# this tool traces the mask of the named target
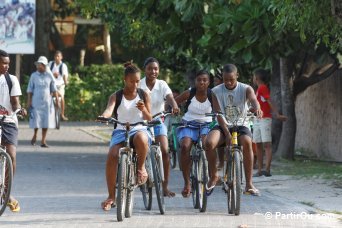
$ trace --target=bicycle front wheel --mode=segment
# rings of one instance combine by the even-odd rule
[[[127,187],[127,174],[128,158],[127,154],[124,153],[120,155],[120,161],[118,175],[118,180],[117,199],[117,220],[119,221],[123,221],[124,214],[125,214],[126,201],[127,191],[126,193]]]
[[[208,165],[206,157],[205,152],[203,149],[200,153],[201,157],[200,155],[198,174],[198,186],[199,192],[198,190],[199,196],[199,208],[200,212],[204,212],[206,211],[207,203],[207,196],[205,187],[207,182],[208,182]]]
[[[193,202],[193,207],[196,209],[200,208],[199,207],[199,191],[198,174],[199,166],[198,161],[194,160],[192,163],[191,180],[192,196]]]
[[[0,216],[2,215],[6,208],[7,204],[9,200],[13,176],[13,170],[12,161],[9,155],[5,151],[1,150],[0,153]]]
[[[127,192],[126,204],[125,211],[125,216],[126,218],[130,218],[132,215],[133,211],[134,199],[135,181],[135,168],[134,164],[130,164],[128,167],[127,171],[127,176],[126,178],[128,181],[126,192]]]
[[[164,214],[165,212],[165,206],[163,189],[162,184],[162,179],[161,172],[160,167],[162,167],[162,164],[160,163],[161,159],[158,159],[157,156],[157,151],[153,151],[152,149],[151,158],[152,168],[154,180],[154,185],[155,187],[157,200],[159,209],[161,214]]]
[[[228,201],[228,213],[231,214],[239,215],[240,213],[241,188],[241,171],[240,164],[241,166],[240,155],[240,150],[235,150],[232,155],[234,156],[231,159],[231,164],[229,164],[229,168],[228,168],[230,176],[228,176],[228,182],[229,180],[228,187],[228,191],[227,195]]]

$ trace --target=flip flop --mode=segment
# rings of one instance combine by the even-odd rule
[[[208,187],[207,183],[205,187],[206,189],[206,193],[205,191],[206,196],[210,196],[214,190],[215,186],[216,185],[213,185],[209,187]]]
[[[191,189],[186,187],[184,187],[181,193],[184,198],[186,198],[190,197],[191,193]]]
[[[116,207],[116,205],[112,199],[107,199],[101,203],[101,206],[104,211],[108,211],[112,208]]]
[[[13,201],[7,203],[7,205],[10,209],[12,212],[19,212],[20,210],[19,202],[17,200],[13,200]]]
[[[244,194],[249,195],[256,196],[260,196],[261,195],[258,189],[254,188],[249,188],[251,189],[245,190]]]
[[[41,144],[41,147],[45,148],[49,148],[50,147],[46,144]]]
[[[148,175],[146,170],[142,171],[138,170],[137,173],[137,185],[139,185],[139,186],[144,184],[146,183],[148,179]]]

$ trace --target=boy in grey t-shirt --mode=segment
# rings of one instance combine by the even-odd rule
[[[223,68],[223,84],[221,84],[212,89],[215,96],[213,96],[213,105],[215,112],[220,112],[224,113],[226,107],[230,105],[238,107],[241,112],[241,116],[238,129],[239,133],[238,141],[243,147],[243,157],[246,180],[246,185],[245,194],[260,195],[259,190],[255,188],[252,182],[253,158],[251,133],[245,123],[244,118],[247,114],[248,110],[247,102],[251,102],[252,106],[249,111],[256,113],[259,118],[263,115],[253,89],[248,85],[238,82],[238,74],[236,66],[232,64],[226,64]],[[207,189],[207,194],[211,194],[212,190],[213,190],[218,179],[216,164],[216,148],[220,147],[224,145],[229,145],[231,140],[230,126],[227,126],[221,116],[218,116],[218,121],[219,125],[215,126],[209,133],[206,140],[205,145],[209,168],[210,179],[206,187]]]

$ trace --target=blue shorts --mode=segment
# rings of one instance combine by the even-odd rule
[[[156,136],[158,136],[163,135],[167,137],[167,128],[165,124],[163,123],[160,124],[153,127],[155,137]]]
[[[2,133],[2,142],[8,144],[12,145],[17,146],[18,140],[17,141],[18,133],[18,129],[15,123],[5,123],[3,124]]]
[[[125,141],[125,130],[121,129],[115,129],[112,133],[112,137],[110,143],[110,148],[115,145],[116,145]],[[150,132],[146,129],[148,128],[140,128],[136,129],[134,128],[129,131],[130,143],[132,147],[133,142],[132,137],[138,132],[144,132],[147,134],[148,138],[148,145],[151,145],[152,141],[152,138]]]
[[[197,142],[198,140],[199,132],[199,128],[190,127],[186,126],[184,127],[182,126],[177,128],[177,133],[178,141],[180,142],[184,137],[188,137],[192,139],[192,141]],[[203,126],[204,123],[199,123],[194,121],[190,121],[188,122],[184,122],[195,126],[202,125],[202,126],[200,134],[201,136],[206,135],[207,135],[210,129],[209,127],[209,123],[205,124],[205,126]]]

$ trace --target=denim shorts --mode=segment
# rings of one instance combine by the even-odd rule
[[[125,130],[121,129],[115,129],[112,133],[112,137],[110,143],[110,148],[115,145],[116,145],[125,141]],[[148,137],[148,145],[151,145],[152,139],[150,132],[146,129],[148,128],[138,128],[136,129],[134,128],[129,131],[129,133],[130,143],[132,147],[133,142],[133,138],[136,133],[139,132],[144,132]]]
[[[177,128],[177,133],[178,141],[180,142],[184,137],[188,137],[192,139],[192,141],[196,142],[198,141],[199,133],[199,128],[192,127],[186,126],[182,126]],[[206,135],[207,135],[210,129],[209,126],[210,123],[209,123],[204,126],[204,127],[202,126],[200,134],[201,136]],[[199,124],[203,125],[205,123],[199,123],[194,121],[184,122],[183,120],[183,122],[194,126],[198,126]]]
[[[5,123],[3,124],[2,133],[2,142],[8,144],[12,145],[17,146],[18,140],[18,129],[15,123]]]
[[[167,136],[167,128],[165,124],[163,123],[160,124],[153,127],[154,133],[155,136],[159,136],[162,135]]]

